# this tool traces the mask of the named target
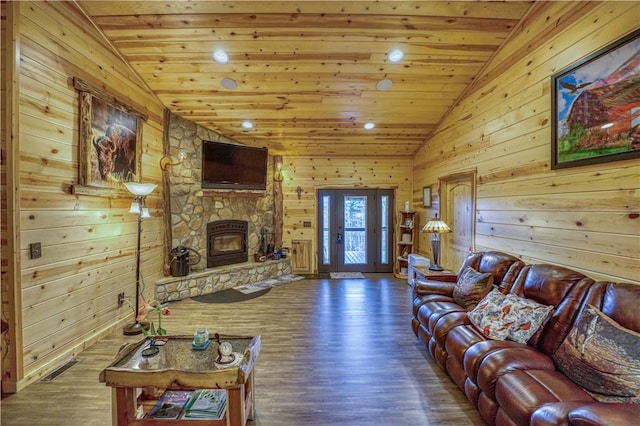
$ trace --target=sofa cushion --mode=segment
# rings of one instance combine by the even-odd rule
[[[491,273],[493,277],[493,283],[504,293],[508,293],[516,277],[524,264],[521,260],[514,256],[505,253],[494,251],[487,252],[477,252],[469,255],[461,266],[459,272],[465,271],[466,267],[471,267],[481,273]]]
[[[575,382],[590,392],[596,399],[598,394],[625,397],[640,397],[640,354],[638,350],[640,346],[640,333],[635,332],[624,328],[593,306],[587,305],[565,339],[556,352],[553,357],[560,370]]]
[[[480,273],[468,266],[459,276],[458,280],[453,290],[453,298],[456,302],[458,304],[467,310],[471,310],[488,294],[492,287],[493,281],[493,276],[489,273]]]
[[[511,294],[533,300],[544,305],[554,305],[553,313],[542,330],[531,338],[528,343],[544,353],[551,356],[568,334],[581,308],[584,299],[594,281],[587,277],[573,270],[554,265],[537,264],[525,266],[511,290]]]

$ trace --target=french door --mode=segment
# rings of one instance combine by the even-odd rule
[[[393,217],[394,207],[393,190],[331,189],[318,190],[318,216],[319,220],[318,233],[318,272],[392,272],[393,268]]]

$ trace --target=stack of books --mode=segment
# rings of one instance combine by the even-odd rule
[[[221,420],[224,416],[226,409],[226,400],[227,392],[223,389],[199,389],[201,390],[196,390],[184,409],[183,419],[200,419]]]
[[[160,398],[146,416],[147,418],[164,419],[178,419],[184,407],[191,399],[194,393],[193,391],[177,391],[167,390]]]

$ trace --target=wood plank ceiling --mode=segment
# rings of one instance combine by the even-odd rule
[[[117,50],[172,112],[248,145],[268,146],[273,154],[315,156],[409,156],[421,146],[531,6],[533,2],[341,1],[78,1],[79,5]],[[229,55],[228,63],[216,63],[211,55],[220,49]],[[394,64],[388,55],[395,48],[405,53],[402,60]],[[235,89],[223,88],[223,79],[231,79],[238,85]],[[392,86],[387,90],[377,90],[377,84],[388,79]],[[252,121],[253,129],[243,129],[244,120]],[[376,127],[368,131],[363,127],[368,121]]]

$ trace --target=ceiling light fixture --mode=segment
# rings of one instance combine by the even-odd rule
[[[394,49],[389,53],[388,58],[390,62],[397,62],[401,61],[404,55],[404,54],[401,50],[397,49]]]
[[[391,80],[387,79],[383,79],[378,82],[376,86],[377,90],[381,91],[385,91],[389,90],[392,86],[393,82]]]
[[[246,129],[250,129],[253,128],[253,124],[249,121],[246,121],[242,122],[242,127]]]
[[[221,63],[227,63],[229,61],[229,57],[227,53],[221,50],[218,50],[213,54],[213,58],[216,62]]]
[[[364,128],[367,130],[370,130],[374,128],[375,126],[376,125],[372,122],[368,122],[364,124]]]
[[[238,85],[236,81],[230,78],[223,78],[221,81],[221,86],[226,89],[230,90],[234,90],[236,89]]]

